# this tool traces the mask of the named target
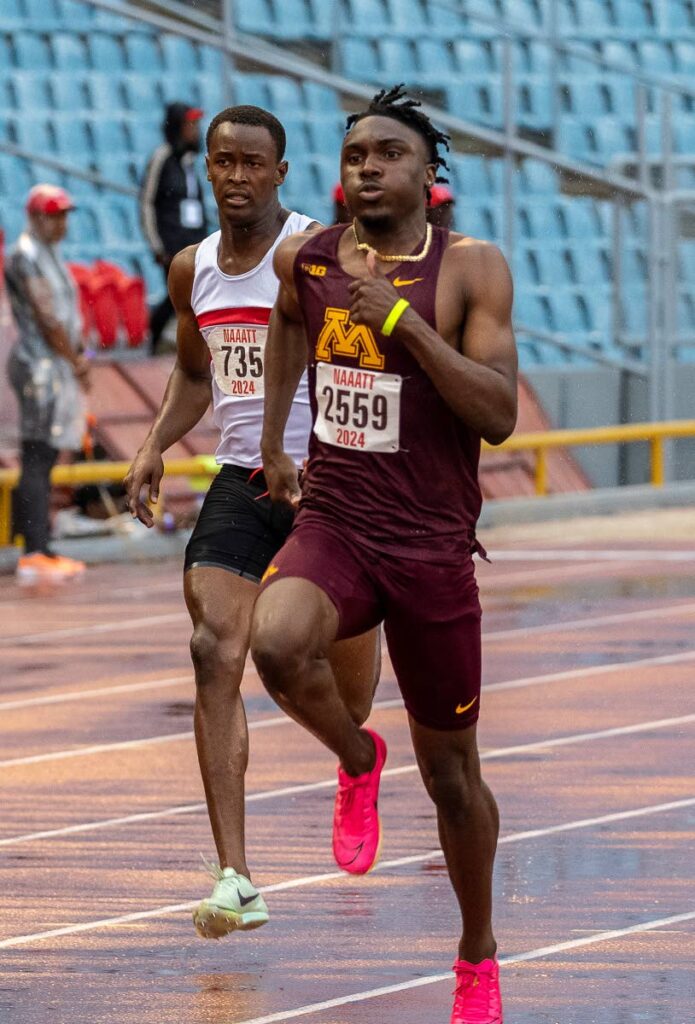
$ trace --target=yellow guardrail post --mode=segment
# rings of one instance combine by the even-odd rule
[[[651,438],[650,446],[651,450],[651,482],[653,487],[662,487],[664,484],[664,439],[660,436],[655,436]]]
[[[546,496],[548,489],[548,472],[547,447],[540,446],[535,449],[535,493],[539,496]]]

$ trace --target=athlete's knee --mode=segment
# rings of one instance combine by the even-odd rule
[[[293,688],[293,683],[304,674],[309,658],[308,648],[300,632],[291,628],[278,628],[274,624],[254,622],[251,638],[251,654],[259,674],[266,688],[272,693],[286,693]]]
[[[448,814],[465,818],[470,812],[471,808],[480,798],[482,786],[477,752],[467,756],[458,751],[454,756],[420,757],[420,768],[425,787],[436,808]]]
[[[246,653],[245,645],[236,638],[218,630],[211,623],[201,622],[196,625],[190,641],[190,651],[195,671],[196,683],[199,688],[223,678],[227,684],[240,681],[244,668]]]

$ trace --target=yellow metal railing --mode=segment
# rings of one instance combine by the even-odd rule
[[[548,452],[552,449],[589,445],[634,442],[646,442],[650,444],[651,484],[657,488],[664,485],[664,440],[695,436],[695,419],[665,422],[620,425],[595,428],[560,430],[513,435],[500,446],[483,445],[485,449],[499,452],[530,451],[535,453],[535,492],[540,496],[548,494]],[[54,467],[51,478],[53,484],[73,486],[90,483],[121,482],[129,469],[129,462],[84,462]],[[19,474],[17,469],[0,469],[0,546],[11,543],[11,494],[17,483]],[[185,459],[173,459],[165,462],[165,476],[214,476],[219,469],[211,456],[198,456]]]
[[[514,435],[497,448],[484,444],[485,450],[506,451],[531,451],[535,453],[535,490],[537,495],[542,496],[548,494],[548,452],[552,449],[589,445],[634,442],[648,442],[650,446],[650,468],[651,484],[657,488],[664,485],[664,441],[669,439],[695,436],[695,420],[679,420],[665,422],[630,424],[593,428],[560,430]]]
[[[122,482],[130,466],[130,462],[82,462],[56,466],[51,473],[51,483],[60,486],[74,486],[86,484]],[[11,544],[11,500],[12,492],[18,481],[19,473],[18,469],[0,469],[0,546]],[[165,460],[165,476],[188,476],[193,477],[214,476],[219,468],[211,456],[197,456],[192,458]]]

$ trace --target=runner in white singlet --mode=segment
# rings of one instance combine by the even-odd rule
[[[293,510],[269,500],[259,453],[263,408],[265,336],[278,285],[272,264],[274,247],[288,235],[311,227],[311,218],[281,208],[277,191],[287,174],[284,128],[273,115],[257,107],[226,108],[212,120],[207,135],[207,168],[219,213],[220,230],[175,256],[169,274],[169,290],[177,315],[177,357],[159,413],[126,478],[130,511],[148,527],[153,525],[152,511],[140,495],[146,486],[150,501],[156,501],[163,470],[162,454],[198,423],[212,401],[215,422],[221,433],[215,459],[222,468],[210,488],[185,553],[184,593],[194,628],[190,647],[196,679],[195,737],[211,825],[219,860],[213,892],[193,913],[196,929],[203,938],[218,938],[232,931],[257,928],[269,919],[265,901],[250,879],[244,840],[244,777],[248,759],[248,734],[240,687],[249,645],[250,622],[260,579],[292,529]],[[369,714],[380,662],[377,633],[334,645],[331,661],[355,720],[361,724]],[[289,415],[285,445],[299,467],[306,456],[311,418],[303,363],[292,367],[298,387]]]

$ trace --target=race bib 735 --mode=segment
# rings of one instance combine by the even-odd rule
[[[247,324],[216,325],[207,334],[206,339],[213,360],[215,381],[220,389],[225,395],[243,397],[262,397],[264,393],[263,361],[267,332],[266,325],[248,325]]]

